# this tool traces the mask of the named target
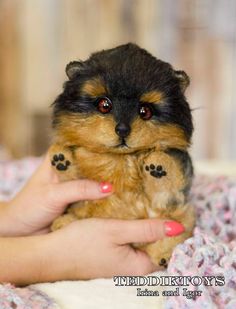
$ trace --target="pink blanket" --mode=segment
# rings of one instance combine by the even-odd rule
[[[165,307],[169,309],[178,308],[203,308],[208,309],[217,308],[236,309],[236,179],[232,179],[225,177],[220,177],[196,176],[191,193],[191,203],[193,203],[197,212],[197,226],[194,231],[194,236],[186,241],[175,249],[168,267],[168,275],[175,276],[195,276],[199,277],[208,276],[223,276],[225,282],[223,286],[218,286],[214,284],[212,286],[202,285],[188,287],[188,290],[197,291],[202,291],[201,295],[192,299],[188,299],[183,293],[184,287],[180,287],[180,296],[170,296],[165,303]],[[10,162],[0,162],[0,200],[9,198],[18,192],[39,163],[40,159],[29,158],[20,161]],[[23,294],[19,294],[20,289],[14,289],[11,285],[3,286],[0,285],[0,298],[1,300],[9,288],[10,295],[15,295],[24,302],[27,297],[27,287]],[[27,307],[26,303],[18,307],[11,308],[53,308],[53,301],[51,304],[39,306]],[[11,302],[13,298],[9,297],[5,301]],[[0,303],[0,309],[10,308],[5,307]],[[39,294],[43,297],[48,301],[49,299],[45,295]],[[28,293],[34,293],[29,286]],[[34,299],[31,294],[31,299]]]
[[[191,196],[191,200],[195,207],[197,212],[197,226],[194,231],[194,236],[186,241],[175,249],[168,268],[168,274],[178,276],[197,276],[201,277],[206,276],[223,276],[225,281],[224,286],[217,286],[213,277],[213,282],[212,286],[207,286],[203,285],[192,287],[192,290],[198,291],[202,291],[201,296],[194,300],[186,298],[183,294],[183,286],[180,296],[170,297],[167,302],[166,308],[170,309],[175,308],[201,308],[210,309],[215,308],[236,309],[236,179],[232,179],[224,177],[215,178],[203,176],[198,176],[195,179],[192,189]]]
[[[11,308],[18,309],[59,309],[56,303],[51,299],[44,293],[31,287],[21,288],[17,288],[10,284],[4,284],[0,286],[0,309],[7,309]]]

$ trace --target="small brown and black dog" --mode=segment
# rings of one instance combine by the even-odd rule
[[[189,79],[185,72],[174,70],[171,65],[156,58],[136,45],[131,43],[92,54],[89,59],[83,62],[75,61],[68,64],[66,68],[66,72],[69,79],[65,84],[63,93],[59,95],[54,103],[53,123],[54,131],[54,139],[50,151],[52,164],[62,181],[81,178],[85,178],[97,181],[107,181],[113,185],[114,193],[110,196],[101,200],[79,202],[69,206],[66,213],[53,222],[52,231],[61,228],[74,220],[92,217],[126,219],[159,218],[166,220],[174,220],[183,224],[185,228],[185,232],[179,236],[166,238],[151,244],[140,244],[139,248],[147,252],[155,264],[166,267],[174,247],[191,236],[195,220],[194,211],[188,201],[188,195],[193,174],[191,159],[187,151],[190,145],[193,128],[191,113],[189,106],[185,98],[184,92],[189,83]]]

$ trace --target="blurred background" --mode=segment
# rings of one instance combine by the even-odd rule
[[[66,78],[64,70],[67,63],[72,60],[87,58],[91,52],[96,51],[132,41],[147,49],[157,57],[171,63],[175,69],[185,70],[191,79],[191,84],[187,91],[187,97],[193,111],[195,128],[192,151],[193,157],[198,160],[231,160],[236,159],[236,18],[236,0],[230,0],[38,0],[0,0],[0,157],[20,158],[31,155],[40,155],[47,149],[50,139],[50,106],[56,95],[60,93],[63,82]]]

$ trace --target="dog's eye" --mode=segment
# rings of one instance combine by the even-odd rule
[[[97,108],[99,112],[103,113],[104,114],[109,113],[111,111],[112,107],[112,102],[107,98],[100,98],[98,102]]]
[[[148,120],[152,117],[153,113],[151,107],[150,107],[146,104],[142,104],[139,109],[139,111],[140,117],[144,120]]]

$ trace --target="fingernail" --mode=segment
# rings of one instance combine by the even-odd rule
[[[110,183],[106,182],[102,182],[101,184],[100,182],[100,189],[102,193],[108,193],[112,191],[112,185]]]
[[[185,230],[184,226],[181,224],[175,221],[168,221],[164,223],[165,228],[165,232],[166,236],[176,236],[184,232]]]

